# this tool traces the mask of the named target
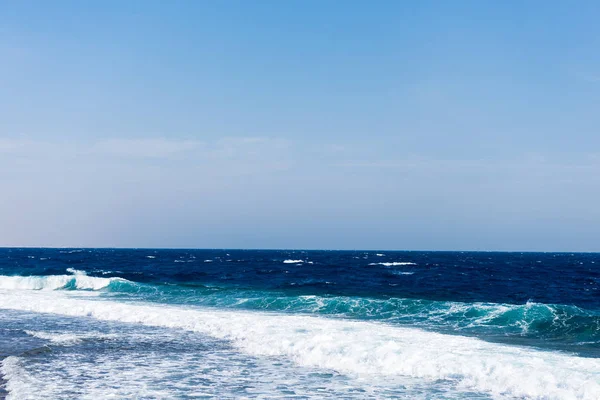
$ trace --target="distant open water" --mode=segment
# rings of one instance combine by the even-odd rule
[[[21,399],[174,398],[276,398],[545,399],[600,399],[600,254],[341,251],[145,250],[87,249],[0,249],[0,398]]]

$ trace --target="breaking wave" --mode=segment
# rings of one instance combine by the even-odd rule
[[[115,283],[126,283],[131,282],[121,278],[105,278],[88,276],[85,272],[76,270],[70,268],[66,270],[72,274],[70,275],[25,276],[4,276],[0,275],[0,289],[16,290],[99,290],[104,289]]]
[[[567,344],[566,350],[578,351],[568,346],[590,343],[594,346],[600,345],[600,311],[584,309],[576,306],[528,302],[524,304],[474,303],[404,298],[391,298],[383,299],[345,296],[293,295],[280,292],[209,286],[198,284],[177,285],[173,284],[146,284],[134,282],[118,277],[105,278],[89,276],[79,271],[69,269],[70,275],[28,276],[0,276],[0,288],[5,290],[70,291],[76,290],[95,291],[102,295],[127,298],[134,301],[199,306],[218,308],[251,310],[327,316],[364,320],[375,320],[397,325],[410,326],[445,332],[459,333],[476,336],[495,335],[501,339],[506,336],[539,339],[559,340]]]
[[[103,301],[75,298],[66,292],[5,291],[0,298],[0,308],[73,316],[89,317],[105,321],[115,321],[199,332],[227,341],[244,353],[257,356],[285,357],[299,365],[333,370],[354,376],[407,376],[434,382],[442,380],[461,388],[486,392],[496,396],[510,396],[545,399],[600,399],[600,365],[596,359],[579,357],[564,353],[537,350],[486,342],[475,338],[444,334],[368,321],[352,321],[317,317],[201,308],[188,306],[157,304],[131,304],[108,300]],[[10,358],[3,366],[4,373],[10,378]]]

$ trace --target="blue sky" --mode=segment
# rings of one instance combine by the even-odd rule
[[[0,2],[0,246],[74,246],[489,250],[600,251],[600,24],[600,2],[517,1],[487,2],[307,1],[9,1]]]

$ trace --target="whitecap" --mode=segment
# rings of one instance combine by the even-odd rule
[[[412,262],[380,262],[378,263],[371,263],[368,265],[373,266],[377,265],[388,266],[399,266],[414,265],[418,265]]]
[[[77,270],[73,268],[68,268],[67,267],[66,272],[76,275],[87,275],[87,273],[85,271],[81,270]]]
[[[81,290],[99,290],[108,287],[114,281],[128,282],[124,279],[120,278],[109,278],[91,277],[80,272],[73,275],[58,275],[36,276],[0,276],[0,289],[15,290],[57,290],[71,288]]]

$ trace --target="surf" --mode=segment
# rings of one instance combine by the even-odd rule
[[[202,308],[195,306],[119,302],[97,296],[90,298],[73,297],[73,292],[4,290],[0,298],[0,308],[96,319],[103,321],[113,321],[197,332],[228,341],[239,350],[250,355],[284,357],[299,365],[337,371],[352,376],[405,376],[432,381],[445,380],[460,388],[482,391],[495,395],[551,399],[555,398],[596,399],[600,397],[600,365],[596,359],[579,357],[567,354],[485,342],[476,338],[444,334],[368,321],[353,321],[310,316]]]
[[[296,295],[280,291],[258,290],[197,284],[144,284],[117,277],[106,278],[89,276],[82,271],[70,270],[71,275],[25,276],[0,276],[0,289],[31,291],[92,291],[108,296],[115,296],[137,302],[142,301],[164,304],[177,304],[195,306],[315,315],[363,320],[372,320],[395,324],[477,336],[488,335],[504,335],[506,339],[512,336],[535,339],[560,339],[565,348],[576,351],[578,347],[600,343],[600,311],[588,310],[575,306],[529,302],[522,304],[472,303],[404,298],[392,298],[384,299],[343,296]]]

